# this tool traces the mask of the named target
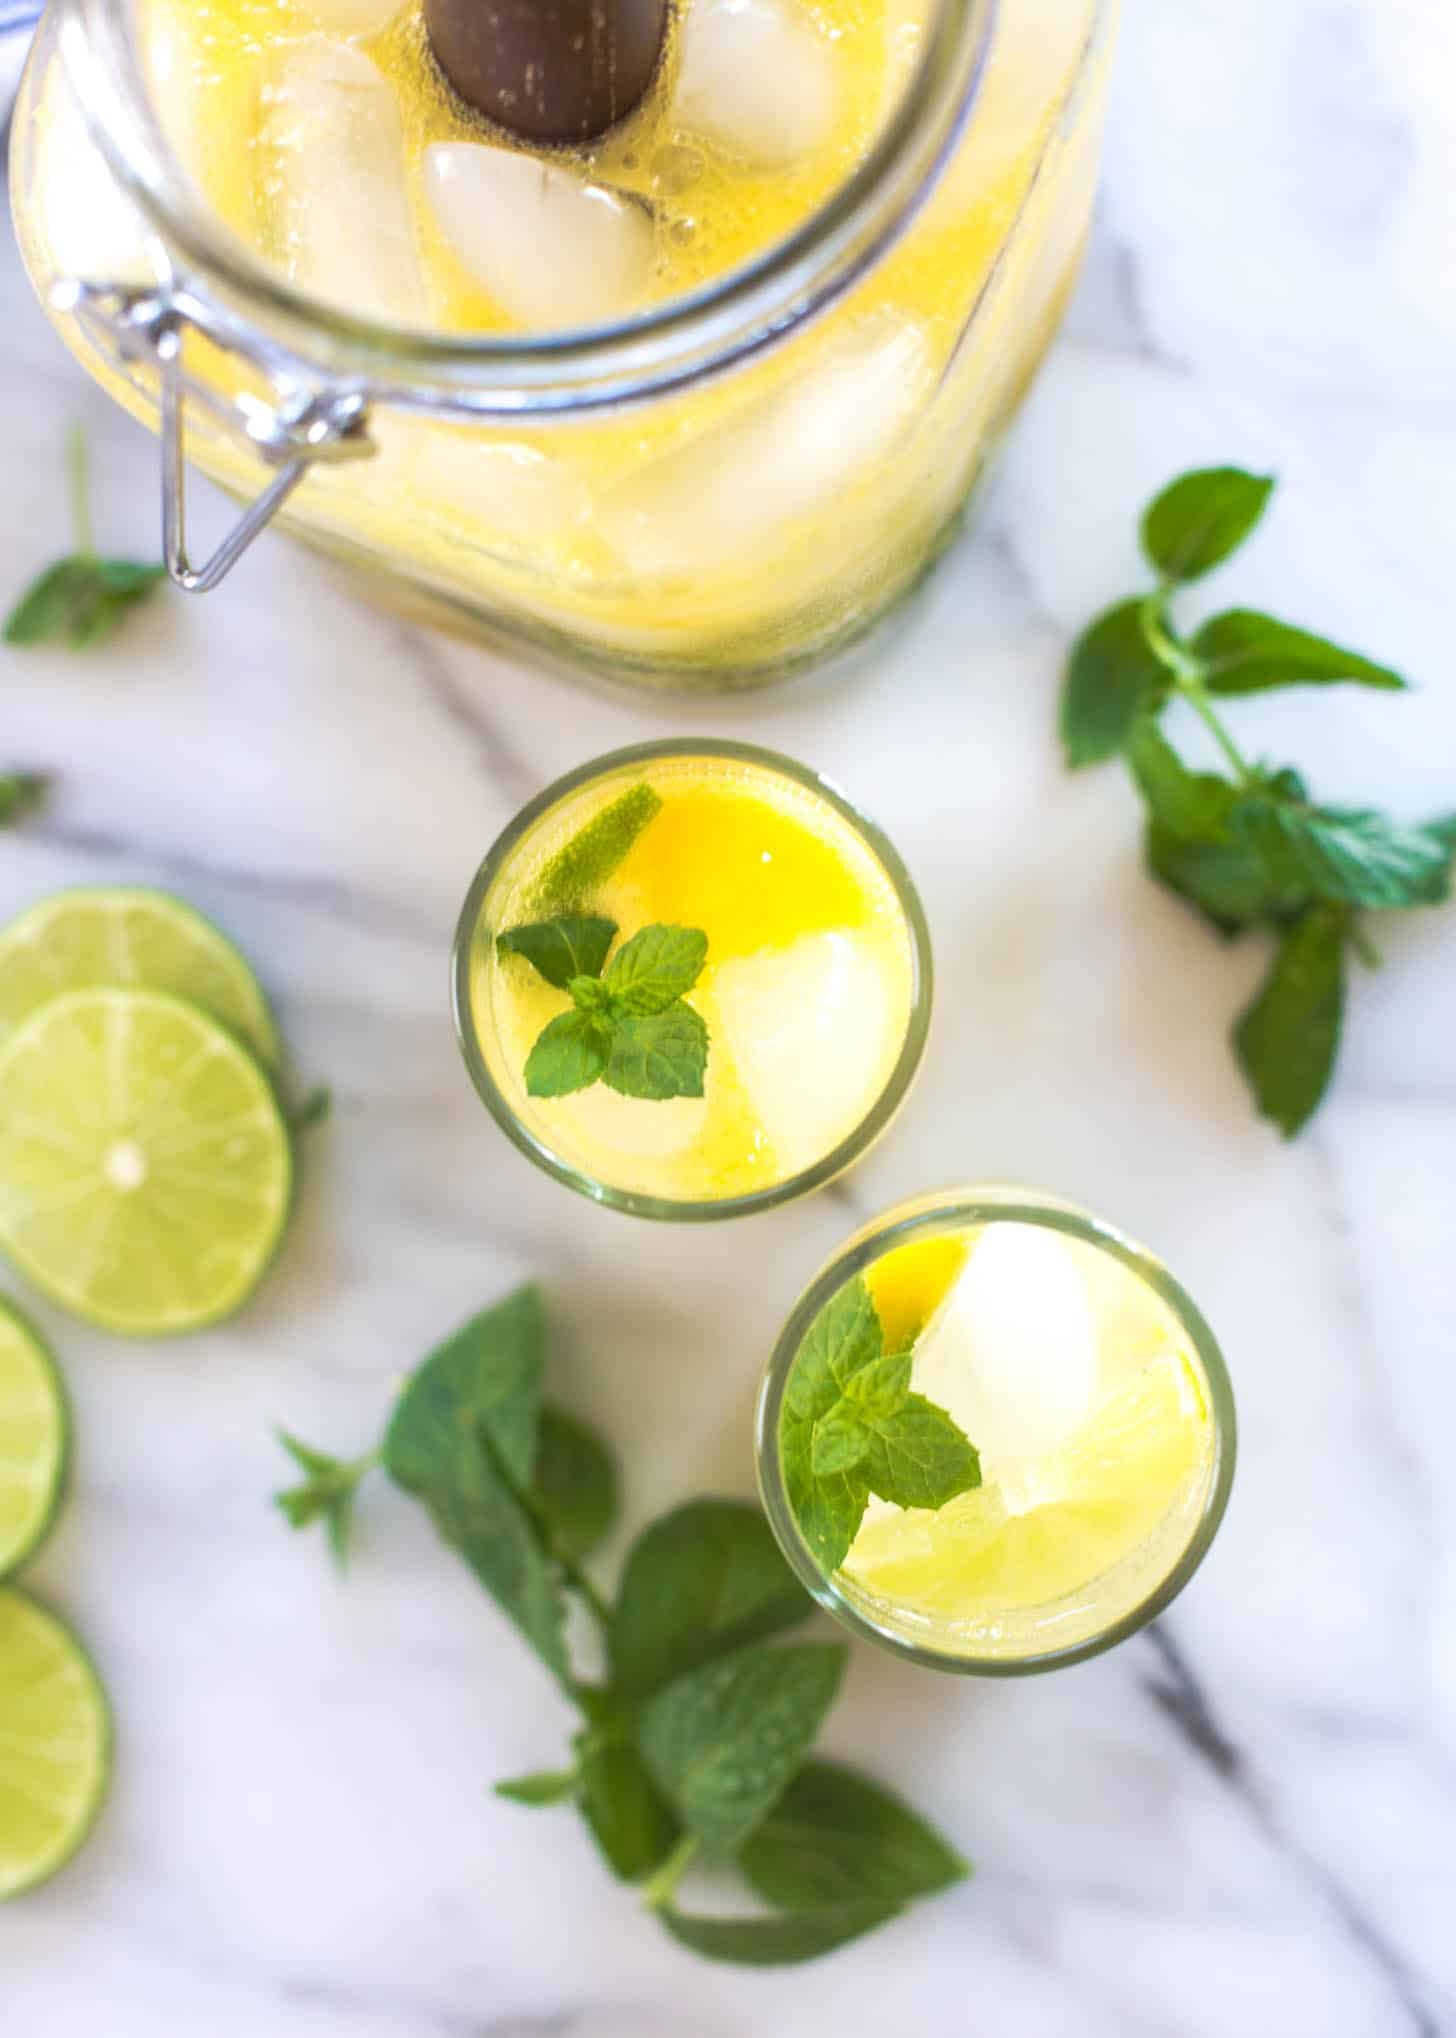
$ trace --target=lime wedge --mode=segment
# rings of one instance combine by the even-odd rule
[[[134,1336],[196,1329],[234,1312],[260,1279],[285,1227],[293,1162],[288,1132],[268,1074],[231,1032],[198,1008],[153,991],[101,988],[71,993],[40,1008],[0,1045],[0,1246],[45,1293],[93,1324]]]
[[[637,783],[607,805],[546,863],[533,890],[533,910],[549,918],[588,899],[619,867],[646,826],[662,808],[662,798],[648,783]]]
[[[80,887],[41,900],[0,931],[0,1039],[46,1001],[70,991],[97,986],[134,987],[165,991],[199,1005],[240,1034],[270,1067],[280,1059],[277,1033],[264,994],[244,958],[215,927],[188,905],[167,893],[144,888]]]
[[[33,1553],[49,1529],[59,1498],[67,1458],[68,1424],[65,1397],[55,1365],[42,1341],[15,1308],[0,1297],[0,1576],[14,1570]]]
[[[0,1588],[0,1901],[37,1886],[64,1865],[84,1840],[104,1797],[110,1768],[110,1718],[104,1692],[85,1653],[61,1621],[15,1588]]]

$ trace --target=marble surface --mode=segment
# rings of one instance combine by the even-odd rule
[[[62,1880],[0,1916],[0,2027],[17,2038],[760,2038],[928,2029],[1070,2038],[1402,2038],[1456,2031],[1456,1489],[1449,1470],[1456,1415],[1456,909],[1388,927],[1384,972],[1356,984],[1338,1090],[1308,1137],[1286,1148],[1254,1121],[1223,1043],[1262,957],[1222,950],[1140,874],[1130,796],[1115,771],[1065,778],[1051,738],[1057,664],[1071,629],[1130,582],[1135,507],[1180,465],[1227,457],[1277,469],[1285,486],[1263,537],[1219,589],[1342,633],[1418,678],[1412,698],[1295,696],[1240,711],[1250,744],[1307,760],[1322,788],[1423,813],[1456,796],[1450,590],[1456,511],[1453,27],[1427,0],[1140,0],[1126,25],[1099,228],[1086,280],[980,520],[907,621],[840,672],[747,702],[679,707],[598,696],[372,615],[323,568],[271,541],[209,602],[162,599],[104,656],[0,655],[5,755],[61,775],[48,815],[0,841],[0,912],[82,878],[153,879],[182,889],[260,957],[301,1073],[336,1089],[277,1276],[234,1324],[181,1346],[121,1346],[37,1310],[64,1355],[80,1413],[77,1494],[34,1580],[79,1622],[106,1671],[120,1715],[116,1791],[93,1845]],[[1204,1572],[1158,1627],[1098,1662],[1021,1686],[944,1681],[859,1649],[829,1738],[931,1807],[980,1865],[973,1884],[818,1968],[768,1977],[700,1966],[663,1942],[563,1815],[531,1817],[489,1797],[490,1778],[555,1760],[566,1721],[541,1674],[403,1501],[375,1492],[347,1587],[271,1513],[275,1419],[343,1448],[369,1440],[398,1372],[469,1310],[529,1273],[550,1284],[556,1386],[622,1446],[631,1523],[692,1490],[749,1490],[748,1414],[761,1357],[802,1281],[857,1217],[919,1188],[974,1176],[1025,1178],[1088,1201],[1155,1245],[1196,1292],[1226,1344],[1242,1408],[1243,1456],[1229,1519]],[[457,904],[482,849],[525,794],[598,749],[664,730],[727,731],[785,747],[836,773],[879,814],[922,881],[939,948],[941,1024],[898,1131],[840,1190],[768,1219],[691,1236],[602,1214],[532,1172],[474,1106],[449,1033],[443,963]],[[84,416],[97,444],[100,530],[117,546],[153,543],[154,449],[81,381],[28,298],[8,244],[0,254],[3,579],[15,586],[60,546],[62,422]]]

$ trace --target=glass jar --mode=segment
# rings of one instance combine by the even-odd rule
[[[589,332],[484,338],[389,326],[306,294],[216,217],[173,153],[150,83],[131,0],[52,0],[33,50],[13,123],[12,197],[20,245],[35,286],[72,352],[126,408],[162,433],[166,551],[174,579],[195,592],[213,586],[268,520],[360,569],[369,593],[443,623],[513,636],[590,666],[689,689],[762,681],[847,642],[908,591],[939,552],[1050,340],[1076,271],[1091,208],[1114,0],[903,0],[902,62],[870,153],[801,229],[697,293]],[[248,508],[217,554],[199,567],[188,558],[183,497],[184,453]]]
[[[1134,1634],[1168,1606],[1196,1572],[1222,1523],[1237,1454],[1232,1384],[1218,1342],[1190,1296],[1154,1256],[1090,1213],[1051,1195],[1002,1185],[980,1185],[927,1196],[898,1205],[861,1229],[820,1273],[796,1304],[765,1370],[756,1413],[756,1457],[762,1503],[785,1556],[815,1600],[856,1634],[928,1668],[994,1677],[1035,1673],[1086,1660]],[[812,1331],[851,1283],[869,1286],[877,1313],[890,1305],[906,1321],[883,1323],[885,1345],[915,1355],[909,1384],[936,1397],[947,1390],[945,1363],[921,1356],[963,1267],[974,1267],[974,1242],[999,1228],[1043,1242],[1029,1260],[1023,1245],[1015,1265],[1041,1292],[1031,1317],[1041,1335],[1077,1329],[1055,1302],[1069,1272],[1094,1329],[1088,1417],[1056,1439],[1046,1429],[1053,1399],[1067,1386],[1026,1344],[1006,1344],[1001,1359],[1013,1408],[997,1410],[993,1356],[968,1345],[991,1370],[972,1395],[982,1423],[999,1416],[1004,1450],[1008,1420],[1042,1429],[1008,1485],[1006,1473],[1022,1446],[993,1464],[980,1433],[984,1483],[950,1502],[880,1510],[878,1533],[890,1518],[897,1562],[864,1567],[858,1533],[841,1564],[826,1569],[792,1503],[783,1442],[784,1410],[795,1416],[793,1377]],[[976,1337],[1009,1323],[1004,1288],[988,1319],[983,1298]],[[1154,1508],[1138,1508],[1138,1470],[1156,1474]],[[927,1286],[934,1297],[928,1317],[906,1309]],[[1039,1582],[1030,1597],[1017,1596],[1029,1578]],[[946,1253],[972,1251],[948,1267]],[[1170,1460],[1182,1476],[1166,1485]]]

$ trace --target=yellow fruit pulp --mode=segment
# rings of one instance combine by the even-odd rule
[[[687,1000],[707,1021],[710,1045],[704,1098],[660,1101],[621,1097],[601,1083],[563,1099],[532,1099],[524,1091],[522,1072],[534,1040],[569,1003],[521,957],[497,955],[483,930],[476,947],[471,1013],[481,1054],[517,1115],[559,1158],[610,1187],[677,1200],[721,1200],[763,1190],[801,1169],[776,1151],[776,1135],[734,1051],[732,1012],[723,1003],[731,978],[803,954],[806,938],[828,936],[852,945],[860,967],[872,971],[888,1019],[873,1053],[851,1072],[850,1118],[860,1120],[882,1094],[899,1057],[911,1013],[915,964],[905,913],[888,874],[862,835],[821,795],[766,767],[705,756],[663,760],[644,773],[613,774],[554,808],[524,839],[487,904],[490,934],[541,916],[535,902],[542,869],[630,785],[645,779],[663,802],[616,869],[578,905],[617,923],[620,942],[651,923],[697,927],[708,936],[707,965]]]
[[[851,1596],[919,1631],[929,1645],[955,1653],[1013,1657],[1074,1644],[1113,1625],[1149,1595],[1176,1564],[1198,1521],[1212,1475],[1215,1437],[1202,1368],[1172,1310],[1134,1271],[1109,1252],[1067,1239],[1085,1279],[1098,1330],[1098,1387],[1086,1419],[1061,1448],[1018,1470],[1014,1496],[990,1478],[937,1511],[899,1509],[872,1498],[840,1577]],[[974,1230],[894,1247],[866,1271],[890,1350],[919,1334],[949,1292],[980,1232]]]
[[[886,1352],[904,1351],[920,1335],[962,1271],[970,1248],[967,1236],[941,1235],[911,1241],[882,1255],[866,1272],[866,1280],[880,1320]]]

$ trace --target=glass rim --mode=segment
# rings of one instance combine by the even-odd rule
[[[919,61],[892,115],[862,161],[804,222],[748,262],[685,296],[645,309],[617,323],[555,333],[461,338],[354,314],[294,286],[215,220],[175,160],[154,112],[128,19],[128,0],[56,0],[62,57],[93,136],[112,173],[153,224],[236,309],[265,310],[304,358],[369,380],[377,400],[408,407],[421,401],[420,382],[446,387],[460,408],[497,415],[586,409],[660,393],[745,359],[838,297],[884,254],[909,224],[953,151],[977,100],[1001,0],[937,0]],[[382,371],[414,378],[402,388],[376,381]],[[1095,0],[1092,39],[1111,2]]]
[[[667,1222],[714,1222],[770,1210],[825,1186],[864,1154],[886,1130],[902,1105],[924,1056],[933,1005],[933,961],[928,919],[910,872],[887,836],[834,782],[792,758],[768,748],[731,739],[674,738],[631,745],[602,754],[552,782],[521,809],[494,842],[474,875],[459,916],[451,957],[451,1002],[457,1041],[471,1081],[494,1120],[520,1152],[550,1176],[598,1204],[629,1215]],[[740,761],[774,772],[824,799],[865,843],[885,872],[904,918],[911,952],[912,980],[910,1012],[900,1054],[878,1097],[849,1134],[815,1164],[766,1187],[737,1196],[707,1199],[661,1197],[607,1185],[557,1154],[525,1124],[491,1072],[478,1043],[472,1019],[472,965],[486,898],[525,835],[562,800],[614,771],[671,759],[703,757]]]
[[[1193,1299],[1155,1255],[1116,1228],[1082,1208],[1040,1191],[990,1182],[953,1189],[896,1206],[860,1229],[818,1274],[800,1298],[778,1338],[762,1378],[755,1413],[755,1457],[760,1498],[784,1557],[815,1601],[858,1636],[922,1666],[964,1675],[1010,1677],[1043,1673],[1099,1656],[1137,1633],[1167,1608],[1193,1577],[1211,1546],[1227,1507],[1237,1457],[1237,1420],[1231,1379],[1219,1342]],[[1033,1223],[1059,1232],[1112,1255],[1149,1285],[1172,1311],[1193,1346],[1204,1372],[1214,1433],[1214,1466],[1198,1521],[1175,1563],[1136,1604],[1109,1626],[1082,1641],[1016,1658],[942,1650],[880,1621],[827,1577],[803,1538],[783,1485],[778,1444],[779,1419],[790,1372],[814,1318],[845,1282],[909,1239],[993,1221]]]

